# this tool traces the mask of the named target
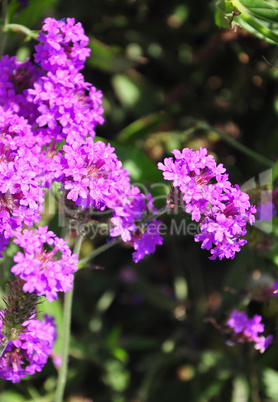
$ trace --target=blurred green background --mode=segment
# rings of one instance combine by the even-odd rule
[[[69,375],[65,400],[72,402],[173,402],[278,401],[278,350],[276,342],[261,356],[250,344],[229,346],[227,334],[213,323],[223,324],[233,308],[244,308],[251,316],[256,313],[263,315],[267,333],[277,334],[277,320],[278,304],[274,298],[266,305],[260,297],[261,290],[277,279],[278,250],[276,246],[277,231],[275,220],[273,232],[266,234],[253,227],[248,236],[249,244],[231,261],[209,261],[209,255],[190,235],[166,235],[163,246],[158,247],[156,253],[137,264],[131,262],[131,248],[119,245],[95,259],[94,264],[76,273]],[[214,2],[203,0],[188,1],[172,0],[30,0],[29,7],[14,15],[14,21],[39,31],[44,17],[66,18],[72,17],[81,22],[89,38],[92,51],[84,72],[87,81],[92,82],[104,94],[105,124],[97,129],[98,136],[111,141],[124,165],[130,172],[133,181],[151,187],[162,182],[161,174],[155,166],[174,149],[207,147],[219,162],[224,164],[232,182],[241,185],[270,168],[277,159],[278,131],[277,127],[278,109],[278,48],[242,30],[219,29],[214,22]],[[14,385],[0,380],[1,401],[52,401],[57,372],[50,360],[43,372]],[[33,52],[34,41],[25,42],[25,35],[11,34],[7,43],[6,52],[23,60]],[[42,309],[55,316],[60,326],[62,297],[58,302],[44,304]],[[88,238],[83,244],[82,257],[107,240],[99,236],[92,241]],[[57,224],[57,218],[44,217],[52,230]],[[172,216],[162,216],[164,222],[170,224]],[[248,148],[264,158],[248,154]],[[59,339],[56,348],[57,353],[63,339]],[[259,196],[253,192],[255,203]]]

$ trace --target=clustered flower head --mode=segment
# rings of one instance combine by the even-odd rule
[[[235,310],[233,310],[227,322],[227,326],[233,329],[235,335],[234,340],[237,342],[244,342],[246,341],[255,343],[254,347],[262,354],[271,343],[273,338],[272,334],[268,336],[258,335],[264,332],[264,324],[261,323],[262,319],[261,315],[256,315],[252,318],[249,319],[246,313]]]
[[[77,255],[72,253],[66,241],[57,237],[52,231],[48,231],[48,228],[41,226],[33,232],[33,231],[25,229],[23,233],[17,232],[14,242],[24,249],[24,253],[19,252],[14,256],[14,260],[17,264],[12,267],[11,271],[25,282],[23,286],[23,291],[31,293],[35,292],[39,296],[45,296],[50,302],[57,298],[57,292],[66,292],[72,288],[73,274],[77,269],[78,260]],[[52,248],[47,251],[46,246]]]
[[[165,180],[173,181],[173,186],[178,188],[181,192],[183,196],[184,206],[185,212],[191,214],[191,219],[200,223],[200,228],[201,234],[195,235],[195,241],[202,242],[202,248],[209,250],[212,255],[210,259],[234,258],[236,252],[240,251],[241,247],[247,242],[242,238],[246,233],[246,225],[248,221],[251,225],[255,219],[254,214],[256,211],[255,207],[250,204],[248,195],[240,190],[238,186],[232,186],[222,164],[217,165],[212,155],[207,155],[207,151],[204,147],[194,152],[192,149],[184,148],[181,152],[177,150],[172,151],[175,157],[174,161],[172,157],[164,159],[164,164],[159,163],[158,168],[163,171],[163,176]]]
[[[57,140],[66,139],[70,143],[75,140],[81,140],[89,135],[94,137],[96,125],[104,123],[102,103],[102,93],[90,84],[84,81],[84,77],[80,72],[84,67],[84,62],[90,54],[90,49],[86,47],[89,41],[80,23],[75,23],[74,18],[69,18],[65,21],[57,21],[52,18],[47,18],[44,23],[42,32],[38,35],[39,44],[35,47],[36,51],[34,55],[35,62],[40,65],[44,73],[34,82],[34,86],[28,90],[27,100],[37,106],[38,115],[36,122],[46,135]]]
[[[0,360],[0,377],[3,379],[12,381],[14,383],[19,381],[28,375],[32,375],[36,372],[40,372],[46,363],[49,356],[52,352],[53,346],[56,339],[56,327],[53,318],[45,315],[42,321],[35,319],[31,319],[25,322],[26,331],[20,334],[17,340],[11,341],[8,344]],[[5,312],[1,312],[0,317],[0,329],[2,329],[2,318]],[[0,340],[4,336],[0,334]]]

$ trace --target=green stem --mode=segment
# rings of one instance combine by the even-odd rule
[[[2,3],[2,14],[1,19],[0,38],[0,57],[2,57],[4,51],[6,39],[5,26],[7,24],[8,20],[7,21],[8,15],[8,0],[3,0]]]
[[[263,156],[245,146],[224,133],[217,130],[212,127],[206,123],[204,122],[197,121],[196,124],[195,128],[198,129],[203,129],[203,130],[212,132],[216,134],[225,141],[246,155],[269,167],[273,167],[274,166],[274,162]]]
[[[38,35],[38,32],[30,30],[30,29],[20,24],[5,24],[4,28],[4,32],[11,30],[11,31],[20,32],[24,33],[27,37],[35,39],[37,39]]]
[[[117,238],[117,239],[109,243],[107,243],[101,246],[95,250],[86,257],[81,260],[80,261],[78,265],[80,269],[81,268],[87,264],[88,262],[92,260],[97,256],[115,245],[121,242],[122,239],[121,238]]]
[[[72,289],[65,294],[64,306],[63,311],[63,341],[61,354],[62,362],[59,373],[58,378],[55,398],[55,402],[62,402],[67,378],[68,364],[70,337],[71,316],[73,293],[73,286]],[[75,246],[73,252],[79,256],[81,246],[83,238],[83,235],[77,236]]]
[[[60,368],[57,384],[55,399],[55,402],[62,402],[67,378],[68,364],[70,337],[71,316],[73,293],[73,288],[65,294],[65,298],[63,312],[63,341],[61,357],[62,357],[62,364]],[[115,245],[119,243],[122,239],[118,239],[110,243],[105,244],[97,249],[88,256],[84,258],[80,261],[79,266],[84,264],[103,252]],[[83,236],[79,235],[76,240],[75,246],[73,252],[79,256],[81,246],[83,238]]]

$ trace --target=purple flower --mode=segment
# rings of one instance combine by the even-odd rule
[[[260,221],[271,221],[274,216],[276,215],[275,206],[270,200],[269,202],[263,203],[260,204],[257,208],[257,219]]]
[[[26,119],[9,110],[4,110],[0,105],[0,130],[1,134],[0,149],[0,236],[7,239],[13,236],[13,229],[21,230],[23,223],[30,228],[34,222],[38,223],[43,210],[44,194],[44,187],[48,172],[51,163],[47,160],[46,155],[40,144],[40,139],[34,132]]]
[[[41,75],[28,90],[28,102],[37,106],[37,117],[36,121],[40,128],[49,128],[49,135],[55,138],[59,141],[65,139],[70,144],[74,141],[80,141],[89,135],[94,138],[96,125],[104,123],[102,103],[102,93],[89,83],[85,82],[83,76],[80,72],[84,67],[84,62],[91,52],[87,47],[89,40],[85,35],[81,24],[70,18],[65,21],[58,21],[48,17],[44,22],[43,29],[38,38],[41,43],[36,46],[35,61],[40,64],[43,71]]]
[[[235,254],[247,241],[240,238],[246,234],[246,225],[248,220],[251,225],[254,221],[255,207],[251,206],[249,200],[249,196],[241,191],[237,185],[233,187],[229,181],[222,164],[217,166],[215,161],[212,155],[207,155],[207,150],[203,148],[197,151],[186,148],[181,151],[175,150],[172,151],[176,159],[175,161],[171,158],[166,158],[163,163],[159,163],[158,168],[163,171],[163,176],[165,180],[173,181],[173,186],[178,188],[182,194],[184,205],[179,205],[186,213],[190,213],[192,219],[200,223],[200,229],[201,233],[194,236],[196,242],[202,241],[201,247],[210,251],[212,255],[210,259],[234,258]]]
[[[247,338],[254,339],[258,337],[258,333],[262,333],[264,330],[264,326],[265,325],[261,324],[262,317],[258,315],[256,315],[251,319],[250,319],[246,321],[244,331],[243,329],[244,334]]]
[[[231,328],[236,336],[232,340],[239,342],[253,342],[255,343],[254,347],[262,353],[264,352],[266,348],[270,345],[273,338],[270,334],[266,339],[264,336],[260,336],[257,334],[264,332],[264,324],[261,323],[262,318],[260,315],[256,315],[249,320],[247,315],[243,312],[233,310],[230,317],[227,321],[227,326]]]
[[[132,254],[135,262],[137,262],[145,257],[145,256],[155,252],[156,245],[161,245],[163,241],[162,237],[159,234],[159,229],[161,222],[154,220],[150,223],[145,225],[142,232],[139,231],[132,236],[131,243],[136,251]]]
[[[17,340],[9,342],[0,361],[0,378],[11,381],[14,383],[19,381],[28,375],[32,375],[36,372],[40,372],[46,363],[49,356],[52,352],[53,346],[57,335],[56,332],[56,327],[54,323],[54,319],[46,315],[45,314],[43,321],[32,319],[26,322],[25,321],[26,332],[20,334]],[[2,318],[0,318],[0,328],[2,328]],[[1,315],[5,314],[5,311],[1,311]],[[0,336],[1,340],[3,337],[1,334]]]
[[[243,312],[238,312],[237,310],[233,310],[228,321],[227,320],[227,325],[234,330],[235,333],[241,333],[245,327],[246,323],[248,319],[247,315]]]
[[[88,209],[93,213],[98,214],[104,210],[106,214],[112,212],[110,236],[115,237],[121,236],[123,242],[130,242],[136,251],[132,254],[136,263],[146,255],[155,252],[155,246],[162,243],[162,239],[159,235],[159,230],[160,222],[152,221],[155,230],[151,233],[151,222],[145,226],[144,221],[151,213],[155,212],[152,202],[152,198],[150,194],[147,197],[140,192],[139,188],[130,185],[130,179],[127,171],[122,166],[110,144],[106,145],[100,141],[95,142],[90,137],[81,143],[78,141],[74,141],[69,145],[64,145],[57,156],[61,167],[57,181],[61,182],[64,193],[67,199],[71,201],[76,205],[75,211],[79,206],[81,210]]]
[[[46,296],[50,302],[57,298],[57,292],[66,292],[72,288],[73,274],[77,269],[78,260],[77,255],[72,253],[66,241],[59,239],[53,232],[46,230],[49,228],[40,226],[35,232],[25,229],[22,233],[16,232],[14,242],[24,249],[24,253],[19,252],[15,255],[14,260],[17,264],[12,267],[11,271],[25,281],[23,287],[23,291],[31,293],[36,292],[38,296]],[[52,247],[50,251],[46,251],[45,245],[48,248]]]
[[[254,346],[255,348],[256,349],[260,351],[260,353],[264,353],[264,352],[272,342],[273,337],[274,336],[270,335],[266,338],[263,336],[258,337],[256,342]]]

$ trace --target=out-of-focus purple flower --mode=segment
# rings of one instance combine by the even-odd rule
[[[255,315],[252,319],[248,319],[245,324],[245,327],[243,331],[245,336],[248,338],[250,338],[252,340],[257,338],[259,333],[262,333],[264,330],[264,325],[261,323],[262,317],[258,315]]]
[[[231,328],[235,335],[234,341],[239,342],[244,342],[246,341],[255,343],[254,347],[262,353],[264,352],[266,348],[270,345],[273,338],[272,334],[266,338],[263,336],[259,336],[260,333],[264,332],[264,324],[261,323],[262,318],[260,315],[256,315],[252,318],[250,320],[247,315],[243,312],[233,310],[230,317],[227,321],[227,326]]]
[[[26,8],[28,6],[29,0],[16,0],[21,4],[21,8]]]
[[[247,315],[243,312],[239,312],[236,310],[234,310],[231,314],[229,320],[227,321],[227,325],[233,329],[235,333],[239,333],[242,332],[248,319]]]
[[[265,203],[260,204],[257,208],[257,219],[260,221],[271,221],[272,219],[276,214],[275,205],[270,201]]]
[[[49,356],[52,352],[53,346],[56,339],[56,327],[54,323],[54,319],[46,315],[45,315],[42,322],[36,319],[32,319],[25,322],[26,332],[20,334],[19,338],[17,340],[9,342],[0,360],[0,378],[11,381],[14,383],[19,382],[20,380],[28,375],[32,375],[36,372],[40,372],[46,363]],[[2,328],[2,319],[0,315],[0,328]],[[2,339],[3,335],[0,335],[0,339]],[[1,314],[5,314],[4,310]]]
[[[62,359],[61,355],[53,355],[52,353],[51,357],[54,365],[58,370],[60,368],[62,363]]]
[[[264,353],[265,351],[272,342],[273,337],[274,336],[270,335],[269,336],[265,338],[264,336],[260,336],[254,345],[255,349],[260,351],[260,353]]]
[[[122,282],[127,283],[134,283],[136,282],[138,278],[137,279],[137,274],[132,268],[127,266],[128,267],[124,267],[120,272],[119,277]]]
[[[176,159],[175,161],[171,158],[166,158],[163,163],[159,163],[158,168],[163,171],[163,176],[165,180],[173,181],[173,186],[178,188],[182,192],[184,204],[177,207],[184,208],[185,213],[190,213],[192,219],[200,223],[201,234],[194,235],[195,241],[202,241],[201,247],[210,251],[212,255],[210,259],[234,258],[235,254],[247,241],[240,238],[246,234],[246,225],[248,220],[251,225],[255,221],[254,214],[256,211],[255,207],[250,205],[249,196],[241,191],[237,185],[233,187],[229,181],[222,164],[217,165],[212,155],[207,155],[207,151],[204,147],[196,151],[186,148],[181,151],[175,150],[172,151]]]
[[[66,292],[72,288],[73,274],[77,269],[78,260],[77,255],[72,253],[66,241],[57,237],[53,232],[49,231],[47,227],[40,227],[33,232],[26,229],[21,233],[15,233],[16,237],[13,241],[24,249],[24,253],[19,252],[15,255],[14,260],[17,264],[12,267],[11,271],[25,281],[23,287],[23,291],[31,293],[36,292],[38,296],[46,296],[50,302],[57,298],[57,292]],[[48,252],[45,247],[52,248]]]

